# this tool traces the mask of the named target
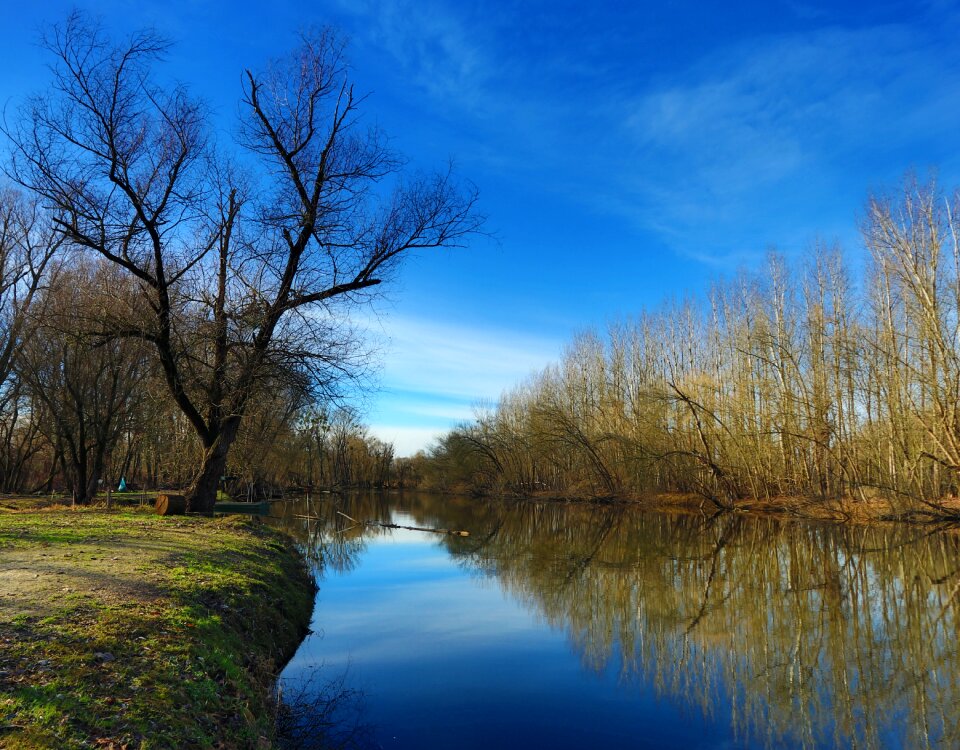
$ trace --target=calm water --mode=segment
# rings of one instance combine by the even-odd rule
[[[409,495],[320,500],[283,506],[283,520],[311,554],[319,585],[313,630],[281,677],[286,695],[319,695],[317,713],[336,720],[342,731],[359,724],[358,746],[426,750],[433,748],[571,748],[960,747],[960,620],[954,603],[960,589],[960,536],[920,529],[877,530],[727,517],[713,519],[639,512],[635,509],[508,503]],[[470,531],[467,538],[356,525],[337,511],[355,519]]]

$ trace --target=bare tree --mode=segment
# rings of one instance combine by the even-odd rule
[[[125,271],[139,286],[142,303],[124,315],[104,320],[102,335],[140,338],[153,344],[170,393],[202,442],[205,458],[189,492],[191,510],[211,510],[228,454],[250,401],[278,370],[308,372],[316,389],[334,389],[341,378],[357,370],[355,339],[342,324],[344,314],[391,274],[410,251],[456,245],[481,227],[473,190],[460,188],[450,173],[399,179],[400,164],[376,129],[365,129],[358,118],[360,99],[349,82],[341,40],[329,29],[303,35],[296,52],[259,73],[246,71],[241,104],[243,123],[241,142],[232,160],[215,151],[202,104],[180,86],[160,85],[152,68],[169,46],[154,34],[142,31],[117,46],[83,16],[75,13],[44,40],[54,59],[52,89],[29,101],[17,123],[5,127],[15,146],[9,173],[54,208],[61,233],[73,244],[100,254]],[[236,166],[242,153],[247,170]]]
[[[0,484],[6,492],[21,489],[27,464],[38,449],[37,443],[39,410],[32,406],[14,371],[15,356],[25,342],[26,322],[35,299],[47,275],[47,270],[61,242],[52,229],[47,215],[38,204],[9,189],[0,189]]]
[[[115,303],[120,294],[118,274],[113,267],[101,262],[97,265],[87,263],[60,273],[52,284],[38,299],[37,314],[31,316],[31,335],[17,356],[17,371],[34,399],[46,407],[47,418],[41,428],[51,445],[61,446],[60,457],[65,475],[77,503],[86,504],[95,497],[110,455],[135,417],[139,401],[138,394],[148,369],[144,342],[117,338],[106,342],[91,341],[84,333],[85,318]]]

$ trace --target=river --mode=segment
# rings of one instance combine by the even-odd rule
[[[345,746],[426,750],[434,748],[762,748],[805,747],[915,748],[960,746],[960,663],[956,596],[960,590],[960,535],[921,528],[840,526],[729,515],[714,518],[646,512],[632,506],[497,502],[409,493],[393,495],[325,496],[276,506],[277,522],[291,530],[307,552],[319,584],[312,630],[280,678],[285,697],[302,707],[298,721],[307,736],[325,732]],[[358,524],[349,519],[468,531],[465,537]]]

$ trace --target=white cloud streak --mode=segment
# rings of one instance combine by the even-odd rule
[[[459,17],[441,4],[403,0],[340,0],[340,6],[345,12],[364,19],[366,33],[374,44],[389,52],[412,82],[441,102],[457,102],[468,109],[476,109],[473,93],[482,90],[493,69],[493,61],[485,55],[481,45]]]
[[[389,342],[383,354],[385,365],[382,375],[383,387],[388,390],[417,392],[458,401],[495,400],[506,389],[558,358],[561,346],[560,342],[510,330],[483,328],[451,323],[441,323],[399,316],[389,316],[382,321],[368,320],[367,327],[374,336],[387,338]]]
[[[561,350],[561,342],[508,330],[483,328],[460,324],[436,322],[401,316],[391,316],[383,319],[371,318],[361,323],[373,338],[382,341],[379,350],[385,365],[380,375],[381,388],[370,414],[371,431],[380,438],[392,442],[398,455],[410,455],[425,447],[456,424],[472,418],[478,403],[494,403],[501,394],[557,359]]]
[[[370,432],[379,439],[392,444],[394,448],[394,454],[398,457],[409,457],[415,455],[418,451],[426,449],[445,433],[449,430],[449,426],[439,424],[433,427],[418,428],[374,423],[369,426]]]

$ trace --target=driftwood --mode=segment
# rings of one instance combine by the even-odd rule
[[[466,537],[470,535],[469,531],[455,530],[451,530],[439,528],[418,527],[401,525],[376,521],[369,521],[361,522],[337,510],[338,514],[357,524],[362,524],[368,526],[374,526],[378,527],[420,531]]]
[[[186,513],[187,505],[186,497],[184,495],[170,494],[158,494],[155,504],[155,510],[158,515],[182,515]]]
[[[368,521],[365,525],[372,526],[377,526],[385,528],[391,528],[400,529],[421,531],[459,536],[465,537],[470,535],[468,531],[460,530],[451,530],[439,528],[416,527],[380,522]]]

